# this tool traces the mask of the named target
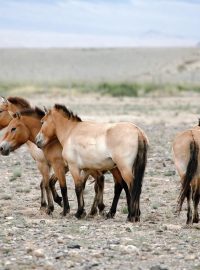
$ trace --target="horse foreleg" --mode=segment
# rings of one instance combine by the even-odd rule
[[[68,213],[70,212],[70,208],[68,199],[67,188],[65,174],[65,165],[60,162],[52,164],[54,171],[54,172],[56,176],[59,181],[60,186],[61,190],[61,192],[63,200],[63,212],[61,214],[64,216]]]
[[[50,169],[48,165],[45,163],[40,163],[38,167],[43,177],[43,185],[45,189],[48,203],[47,212],[47,214],[51,214],[53,212],[54,208],[52,197],[52,195],[49,184],[49,173]]]
[[[85,216],[86,216],[86,212],[84,208],[84,200],[83,193],[85,186],[85,182],[86,184],[87,177],[83,171],[83,173],[82,175],[80,169],[73,165],[70,166],[70,163],[69,165],[69,170],[74,180],[75,186],[75,190],[77,198],[78,206],[77,213],[76,211],[75,217],[79,219]]]

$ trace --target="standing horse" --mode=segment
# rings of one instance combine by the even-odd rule
[[[38,149],[35,144],[30,141],[27,141],[26,143],[30,153],[32,157],[36,162],[39,170],[42,176],[42,180],[40,185],[41,191],[41,209],[46,209],[47,204],[46,201],[46,195],[47,193],[48,202],[48,206],[47,213],[50,214],[53,209],[53,204],[52,200],[51,193],[52,192],[54,200],[57,203],[61,206],[61,203],[62,199],[57,193],[55,188],[55,184],[54,184],[56,179],[55,175],[50,176],[50,170],[49,165],[41,149]],[[12,119],[11,114],[12,114],[18,111],[27,109],[31,109],[30,103],[26,100],[22,98],[18,97],[10,97],[7,99],[1,97],[0,110],[0,126],[7,127],[10,122]],[[45,182],[50,182],[51,191],[50,193],[49,186],[45,189]],[[48,192],[45,194],[46,190]]]
[[[43,125],[39,133],[36,138],[37,147],[43,147],[49,143],[57,137],[63,147],[63,157],[66,161],[75,183],[75,188],[78,204],[77,214],[80,216],[85,212],[84,207],[84,203],[83,192],[86,180],[85,175],[92,170],[100,170],[98,171],[109,170],[112,172],[118,171],[128,187],[130,199],[127,199],[128,209],[128,220],[136,222],[140,220],[140,197],[144,173],[146,165],[147,157],[148,140],[143,131],[131,123],[124,123],[106,124],[83,121],[77,116],[70,111],[63,105],[56,104],[46,115],[42,120]]]
[[[34,144],[35,138],[41,127],[41,119],[44,115],[43,111],[36,107],[35,109],[32,108],[18,112],[13,115],[14,119],[9,123],[7,130],[3,138],[0,148],[2,154],[8,154],[18,148],[23,144],[29,141]],[[62,148],[57,138],[50,143],[43,148],[44,155],[50,169],[51,165],[54,171],[55,175],[59,181],[63,198],[64,209],[63,210],[63,216],[69,211],[69,206],[67,193],[67,189],[65,175],[69,168],[66,166],[62,157]],[[98,205],[100,213],[104,210],[105,206],[103,202],[104,177],[101,173],[93,171],[91,174],[95,179],[95,193],[96,193],[93,205],[90,214],[92,215],[96,214]],[[64,194],[63,189],[65,189],[67,194]],[[38,147],[37,149],[41,151]]]
[[[174,162],[177,170],[181,179],[182,188],[181,189],[178,201],[178,209],[180,213],[184,201],[187,197],[187,224],[196,223],[200,222],[199,221],[198,206],[200,198],[200,162],[199,164],[200,156],[200,150],[199,152],[200,144],[200,126],[198,126],[178,134],[175,138],[173,142],[173,150]],[[192,218],[191,200],[191,196],[192,197],[194,208],[194,214]]]

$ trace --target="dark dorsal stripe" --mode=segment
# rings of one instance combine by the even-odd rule
[[[22,116],[31,116],[35,117],[39,119],[42,119],[45,115],[44,111],[37,107],[34,108],[26,109],[18,112],[13,115],[14,119],[15,118],[20,114]]]
[[[66,108],[66,106],[59,104],[55,104],[54,107],[57,111],[61,111],[64,115],[66,117],[71,120],[75,121],[80,122],[82,121],[80,117],[75,114],[70,110]]]
[[[17,106],[20,106],[22,109],[31,108],[31,107],[30,103],[26,100],[20,97],[8,97],[8,101],[13,104]]]

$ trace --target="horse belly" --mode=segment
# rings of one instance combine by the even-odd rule
[[[102,138],[98,138],[95,140],[91,140],[86,144],[74,144],[74,146],[71,145],[70,147],[66,148],[66,152],[64,148],[64,156],[69,162],[76,163],[79,168],[82,169],[106,170],[108,170],[114,167],[115,165],[109,154],[107,148],[106,150],[105,140]]]
[[[115,165],[115,164],[111,158],[100,159],[98,158],[91,159],[89,158],[84,160],[80,158],[78,164],[80,169],[85,169],[102,170],[108,170],[112,169]]]

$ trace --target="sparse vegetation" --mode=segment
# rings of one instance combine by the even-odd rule
[[[0,96],[16,95],[20,95],[29,96],[34,94],[38,94],[59,95],[63,96],[67,94],[71,94],[75,95],[80,94],[90,94],[109,95],[115,97],[133,97],[156,96],[168,96],[172,95],[176,96],[186,92],[193,92],[200,93],[200,85],[180,84],[164,84],[142,83],[130,83],[124,82],[120,83],[104,82],[105,83],[93,84],[81,84],[75,83],[71,84],[70,89],[66,84],[46,85],[46,86],[41,84],[35,85],[22,85],[18,84],[0,85]]]
[[[19,167],[15,167],[17,168],[14,168],[12,175],[9,180],[11,181],[9,182],[15,181],[17,178],[21,177],[22,173],[21,175],[21,168]]]

